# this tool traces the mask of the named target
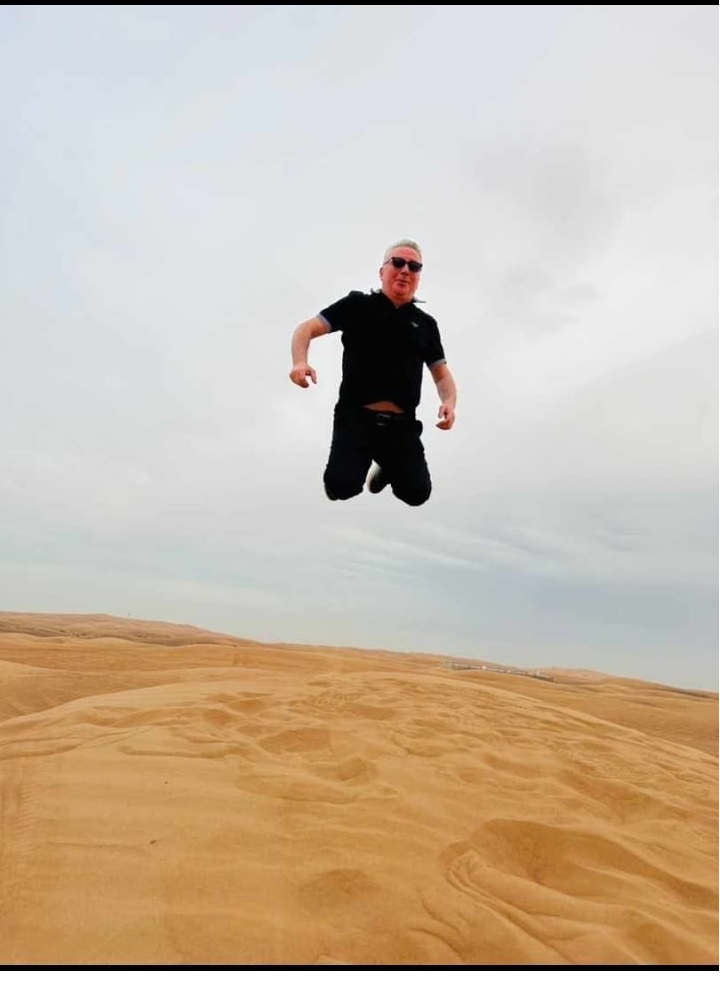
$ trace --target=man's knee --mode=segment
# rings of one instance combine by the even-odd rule
[[[393,487],[393,492],[397,498],[410,506],[417,507],[427,502],[431,494],[431,486],[429,482],[426,486],[411,488],[401,488]]]
[[[360,494],[363,489],[364,481],[359,482],[342,474],[326,471],[323,480],[326,493],[330,500],[347,500]]]

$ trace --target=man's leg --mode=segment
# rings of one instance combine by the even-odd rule
[[[327,496],[332,500],[346,500],[355,496],[362,492],[372,459],[370,443],[370,427],[362,420],[362,416],[335,412],[331,448],[323,479]]]
[[[423,427],[420,421],[397,424],[383,436],[383,450],[378,459],[394,493],[396,497],[411,506],[420,506],[429,499],[431,492],[431,479],[425,456],[424,448],[420,438]]]

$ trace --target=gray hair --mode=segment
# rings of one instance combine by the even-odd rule
[[[422,253],[418,244],[414,241],[406,239],[405,240],[401,240],[394,243],[385,251],[383,263],[387,262],[393,254],[394,250],[400,248],[409,248],[417,252],[422,260]]]

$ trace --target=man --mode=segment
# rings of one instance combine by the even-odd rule
[[[293,366],[289,375],[292,383],[304,388],[317,381],[316,371],[307,363],[310,340],[342,329],[343,354],[342,379],[334,412],[332,443],[323,479],[328,499],[345,500],[361,493],[373,460],[377,464],[367,480],[368,491],[378,494],[388,483],[397,498],[414,507],[427,501],[431,492],[431,480],[421,439],[422,423],[415,418],[415,410],[420,401],[423,370],[427,365],[435,383],[441,403],[437,428],[449,431],[455,422],[456,386],[447,363],[436,320],[417,306],[415,299],[423,263],[419,246],[413,241],[399,241],[387,248],[380,271],[381,290],[368,293],[353,291],[298,326],[292,336],[291,349]]]

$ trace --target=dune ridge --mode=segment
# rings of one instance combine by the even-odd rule
[[[0,959],[3,965],[448,965],[717,965],[718,927],[717,793],[718,695],[576,671],[546,671],[538,678],[481,661],[453,667],[446,657],[256,642],[185,626],[101,616],[5,614],[0,612]]]

